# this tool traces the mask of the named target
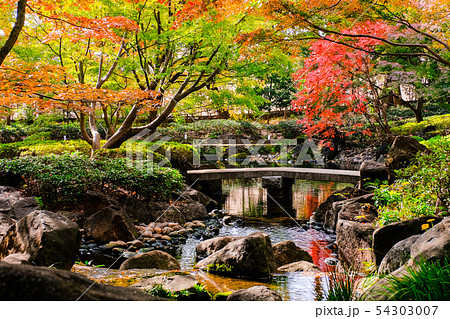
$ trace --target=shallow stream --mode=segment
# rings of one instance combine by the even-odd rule
[[[245,236],[254,232],[264,232],[270,236],[272,244],[291,239],[296,245],[309,252],[315,263],[323,272],[305,272],[273,273],[270,279],[264,282],[257,282],[249,280],[218,276],[192,269],[196,262],[195,257],[195,248],[202,239],[197,236],[190,236],[185,243],[178,248],[178,258],[183,272],[192,274],[212,293],[231,291],[248,288],[257,285],[265,285],[279,292],[285,300],[313,300],[328,290],[328,277],[326,273],[328,267],[323,260],[329,257],[334,257],[332,253],[326,246],[335,241],[335,235],[313,225],[307,225],[307,222],[319,204],[335,191],[349,185],[344,183],[307,181],[297,180],[292,187],[292,192],[285,215],[282,211],[274,214],[267,202],[268,195],[267,190],[260,187],[262,180],[227,180],[222,182],[222,196],[217,199],[222,210],[231,217],[232,222],[221,227],[218,236]],[[104,268],[84,267],[77,264],[73,271],[81,272],[88,276],[101,282],[123,286],[128,286],[150,275],[162,272],[151,270],[144,270],[122,271]]]
[[[321,202],[325,200],[331,193],[349,185],[344,183],[307,181],[297,180],[293,186],[291,214],[283,216],[272,216],[267,207],[267,190],[260,187],[260,180],[225,180],[222,184],[221,208],[225,210],[227,214],[241,218],[227,226],[222,227],[218,236],[244,236],[254,232],[261,231],[269,235],[273,244],[285,240],[292,240],[296,245],[309,252],[313,259],[314,263],[320,267],[322,271],[326,271],[327,266],[323,261],[330,256],[331,251],[324,247],[335,241],[334,235],[318,229],[308,228],[303,226]],[[327,286],[326,273],[306,273],[302,272],[282,273],[275,273],[269,282],[260,283],[239,279],[234,279],[211,275],[200,272],[194,272],[199,279],[211,290],[224,291],[246,288],[259,284],[264,284],[282,294],[284,300],[314,300],[317,293],[323,293]],[[181,249],[180,263],[183,271],[191,271],[195,261],[195,247],[201,240],[190,237]]]

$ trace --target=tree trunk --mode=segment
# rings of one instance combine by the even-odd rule
[[[423,115],[423,111],[424,101],[423,97],[420,97],[417,101],[416,108],[414,109],[412,109],[415,115],[416,121],[418,123],[422,122],[424,120]]]
[[[84,113],[82,112],[81,111],[79,118],[80,124],[80,128],[81,134],[83,138],[88,144],[92,145],[92,139],[89,135],[86,129],[85,123],[86,117]]]
[[[17,15],[15,23],[11,31],[7,40],[0,49],[0,65],[2,64],[8,54],[12,49],[19,36],[22,29],[24,25],[25,20],[26,6],[27,0],[19,0],[17,6]]]
[[[95,112],[94,110],[89,112],[89,125],[92,137],[92,155],[94,151],[100,149],[100,145],[101,137],[95,122]]]
[[[423,113],[424,99],[425,98],[421,97],[416,101],[416,106],[414,107],[412,101],[404,102],[404,105],[412,111],[413,111],[417,123],[419,123],[423,121]]]
[[[139,106],[135,105],[130,112],[114,135],[109,138],[102,148],[107,149],[111,149],[120,147],[126,140],[132,136],[132,126],[135,121],[140,110]]]

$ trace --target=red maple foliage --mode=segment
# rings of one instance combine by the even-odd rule
[[[374,66],[373,58],[363,50],[371,50],[382,43],[378,40],[369,38],[353,38],[350,46],[343,44],[342,38],[330,36],[327,40],[317,40],[312,43],[310,56],[304,60],[304,67],[296,72],[293,77],[299,90],[292,104],[294,109],[301,113],[303,117],[300,121],[305,127],[305,133],[310,137],[315,135],[327,140],[333,139],[343,132],[348,135],[353,134],[363,123],[354,121],[359,118],[370,115],[368,106],[376,94],[372,85],[374,81],[371,71]],[[346,32],[352,34],[372,34],[383,37],[389,32],[390,27],[382,22],[366,22],[355,26]],[[363,130],[363,133],[371,134],[369,130]],[[352,47],[359,47],[358,51]]]

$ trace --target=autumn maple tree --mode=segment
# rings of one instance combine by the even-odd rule
[[[97,128],[98,111],[106,112],[108,108],[119,108],[123,105],[131,105],[141,108],[156,108],[157,100],[156,93],[133,88],[123,87],[119,89],[112,87],[103,87],[113,76],[119,60],[124,53],[127,32],[139,32],[139,27],[133,21],[119,16],[96,17],[96,8],[83,11],[84,16],[75,15],[73,8],[69,8],[68,3],[53,1],[36,1],[30,0],[28,8],[32,20],[23,31],[22,41],[36,41],[41,50],[39,55],[31,57],[31,61],[26,62],[27,56],[23,56],[23,52],[12,56],[2,67],[0,104],[4,105],[25,104],[33,107],[41,112],[45,112],[60,108],[73,111],[78,115],[83,135],[95,150],[100,148],[100,135]],[[84,128],[86,116],[89,120],[90,136]],[[76,2],[77,6],[92,5],[94,1]],[[84,54],[79,54],[81,46],[85,48]],[[96,75],[91,71],[96,68]],[[104,115],[104,121],[109,119]]]
[[[375,1],[355,0],[345,1],[335,0],[299,1],[285,0],[279,1],[268,0],[259,2],[259,6],[254,9],[253,14],[264,16],[268,22],[267,25],[241,35],[241,40],[251,47],[257,47],[262,42],[268,44],[284,44],[283,48],[295,54],[302,54],[301,48],[311,45],[313,54],[306,60],[307,66],[295,75],[301,91],[293,105],[306,116],[302,121],[307,127],[307,133],[322,132],[329,138],[337,134],[336,128],[348,122],[356,113],[378,121],[377,128],[384,132],[388,131],[387,121],[383,119],[386,105],[403,105],[408,107],[415,113],[417,121],[421,121],[426,93],[434,86],[442,91],[434,95],[445,100],[445,92],[442,88],[450,64],[449,29],[449,2],[441,0],[423,1],[419,0],[405,1],[395,0]],[[391,82],[386,84],[397,92],[384,92],[380,96],[381,88],[375,89],[377,76]],[[412,86],[414,101],[402,100],[399,87]],[[378,23],[390,28],[388,32],[379,32],[370,28],[356,27]],[[392,67],[381,69],[376,64],[376,59],[389,62]],[[418,75],[412,81],[410,73],[414,72]],[[404,77],[392,76],[403,72]],[[324,47],[329,47],[331,52],[325,52]],[[402,61],[403,67],[394,61]]]
[[[306,56],[305,67],[294,75],[300,91],[294,104],[305,116],[304,122],[310,134],[328,129],[328,138],[337,133],[329,128],[343,125],[364,117],[375,127],[388,131],[384,110],[386,103],[378,81],[396,70],[379,69],[381,58],[395,65],[395,58],[405,59],[404,71],[419,67],[423,69],[411,83],[424,92],[431,82],[438,83],[438,75],[427,76],[427,72],[439,71],[442,76],[450,65],[448,38],[448,2],[443,0],[420,1],[315,0],[259,0],[195,0],[191,1],[155,0],[33,0],[23,1],[6,0],[1,8],[7,14],[0,27],[6,35],[0,51],[5,58],[0,70],[0,104],[4,109],[27,104],[40,113],[63,109],[74,113],[79,120],[83,137],[94,148],[116,148],[135,134],[153,131],[166,120],[179,105],[207,90],[210,97],[225,97],[228,103],[241,103],[238,95],[228,98],[223,86],[238,83],[239,69],[247,71],[248,79],[270,82],[269,76],[250,75],[252,63],[262,65],[266,63],[274,46],[293,58]],[[262,96],[272,104],[282,100],[271,93],[282,95],[291,88],[289,84],[282,92],[263,92]],[[99,125],[106,130],[106,142],[101,144]],[[240,81],[240,94],[249,97]],[[423,101],[418,98],[415,110],[419,110]],[[420,78],[426,78],[422,87],[419,82]],[[21,9],[12,14],[19,4]]]
[[[241,21],[238,16],[231,20],[219,19],[214,5],[206,2],[199,6],[200,2],[168,1],[155,0],[151,1],[128,0],[118,1],[59,1],[29,0],[27,11],[34,21],[24,28],[17,51],[7,62],[1,71],[2,86],[0,100],[0,105],[20,105],[24,103],[43,113],[57,109],[70,110],[78,116],[83,137],[94,149],[118,147],[130,137],[142,131],[152,132],[166,119],[181,100],[193,93],[210,86],[221,72],[230,66],[230,62],[236,58],[237,48],[233,40]],[[100,145],[99,121],[107,130],[106,143]],[[36,55],[29,54],[25,56],[20,46],[31,42],[35,45],[27,51],[35,50]],[[142,118],[141,124],[136,126],[137,118]],[[13,10],[12,1],[9,10]]]
[[[382,100],[383,80],[373,74],[375,63],[371,55],[361,50],[355,50],[339,43],[322,40],[316,40],[311,45],[311,54],[304,61],[304,67],[298,70],[294,75],[299,91],[296,95],[296,99],[292,103],[295,109],[303,116],[300,122],[304,124],[306,134],[310,136],[318,135],[327,140],[331,140],[342,135],[346,127],[349,135],[362,128],[361,120],[363,116],[372,126],[385,134],[389,133],[389,127],[386,115],[386,105]],[[349,33],[358,33],[365,32],[380,36],[392,31],[390,27],[382,23],[363,23],[354,27]],[[381,41],[373,39],[358,38],[354,44],[371,51],[375,46],[379,45]],[[371,134],[365,128],[362,133]]]

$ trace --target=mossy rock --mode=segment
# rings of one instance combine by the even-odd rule
[[[206,268],[206,270],[208,273],[219,274],[229,274],[233,272],[233,267],[229,265],[223,264],[208,264]]]

